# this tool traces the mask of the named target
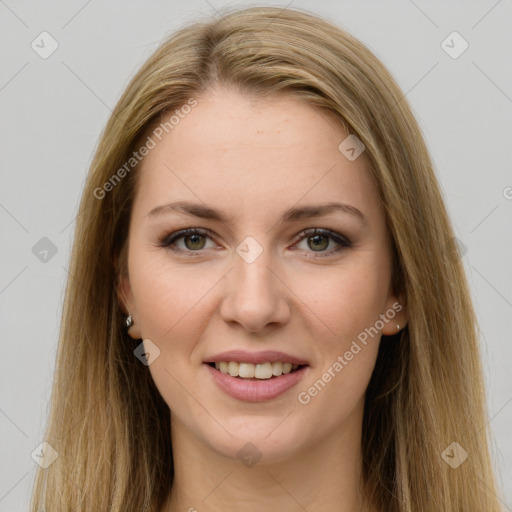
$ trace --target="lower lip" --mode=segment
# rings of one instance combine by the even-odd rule
[[[220,389],[230,396],[239,400],[250,402],[260,402],[273,399],[284,393],[297,384],[303,377],[308,366],[304,366],[293,372],[269,379],[263,380],[258,380],[240,379],[223,373],[207,364],[206,365],[211,374],[213,379]]]

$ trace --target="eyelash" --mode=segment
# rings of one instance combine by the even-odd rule
[[[297,235],[301,237],[298,243],[307,238],[317,235],[321,235],[326,236],[339,245],[339,247],[333,250],[316,252],[314,251],[307,251],[315,254],[312,258],[325,257],[338,253],[345,249],[352,247],[352,243],[347,237],[326,229],[316,228],[307,228]],[[200,249],[195,251],[180,249],[171,246],[178,240],[193,235],[200,235],[212,239],[208,231],[198,228],[188,228],[166,235],[159,240],[159,246],[180,253],[201,253],[205,249]],[[188,256],[194,257],[193,254],[188,254]]]

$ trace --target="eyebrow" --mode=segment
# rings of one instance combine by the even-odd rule
[[[367,224],[367,220],[363,213],[355,207],[346,203],[336,202],[330,202],[326,204],[295,207],[284,212],[279,223],[290,222],[305,219],[319,217],[335,212],[341,212],[358,218],[363,224]],[[202,204],[184,201],[175,202],[155,207],[145,217],[152,218],[163,214],[174,213],[182,213],[201,218],[215,220],[228,224],[232,219],[225,213]]]

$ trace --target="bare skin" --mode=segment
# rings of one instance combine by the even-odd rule
[[[118,292],[135,322],[129,333],[134,339],[150,340],[161,352],[148,368],[170,410],[175,477],[164,512],[223,511],[229,508],[247,512],[272,510],[295,511],[353,512],[364,510],[361,498],[361,430],[365,391],[374,367],[381,335],[395,334],[406,322],[406,312],[392,307],[401,302],[391,287],[391,247],[382,205],[363,155],[351,162],[337,148],[348,135],[339,122],[307,104],[285,95],[271,100],[256,100],[229,89],[219,88],[198,98],[198,105],[146,156],[131,216],[127,277]],[[214,382],[205,359],[231,348],[249,351],[277,350],[303,358],[310,364],[299,383],[276,398],[261,402],[246,402],[227,395]],[[366,220],[338,210],[318,217],[278,222],[289,208],[324,204],[332,202],[348,203],[361,211]],[[227,222],[170,212],[147,216],[153,208],[176,201],[190,201],[222,211],[231,219]],[[158,243],[167,235],[189,227],[205,229],[209,234],[177,239],[172,246],[162,248]],[[263,251],[250,264],[235,251],[249,235]],[[349,239],[353,245],[347,248],[328,235],[300,234],[306,228],[326,229]],[[373,325],[385,314],[382,328],[363,345],[356,337]],[[331,379],[314,395],[307,392],[330,369]],[[243,447],[260,460],[251,466],[237,454]],[[332,370],[340,355],[343,359],[342,370]]]

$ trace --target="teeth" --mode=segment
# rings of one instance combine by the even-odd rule
[[[235,377],[238,376],[239,364],[236,362],[229,362],[228,365],[228,372],[231,376]]]
[[[238,376],[242,377],[243,378],[254,378],[256,372],[255,365],[251,364],[244,363],[240,363],[238,366]],[[258,378],[262,378],[259,376],[258,374]],[[261,365],[256,365],[256,366],[260,366]]]
[[[226,362],[215,362],[215,368],[225,374],[228,374],[234,377],[249,378],[254,378],[263,380],[272,378],[274,376],[280,376],[283,374],[287,374],[298,368],[297,364],[277,362],[272,363],[268,362],[258,364],[242,363],[232,361]]]

